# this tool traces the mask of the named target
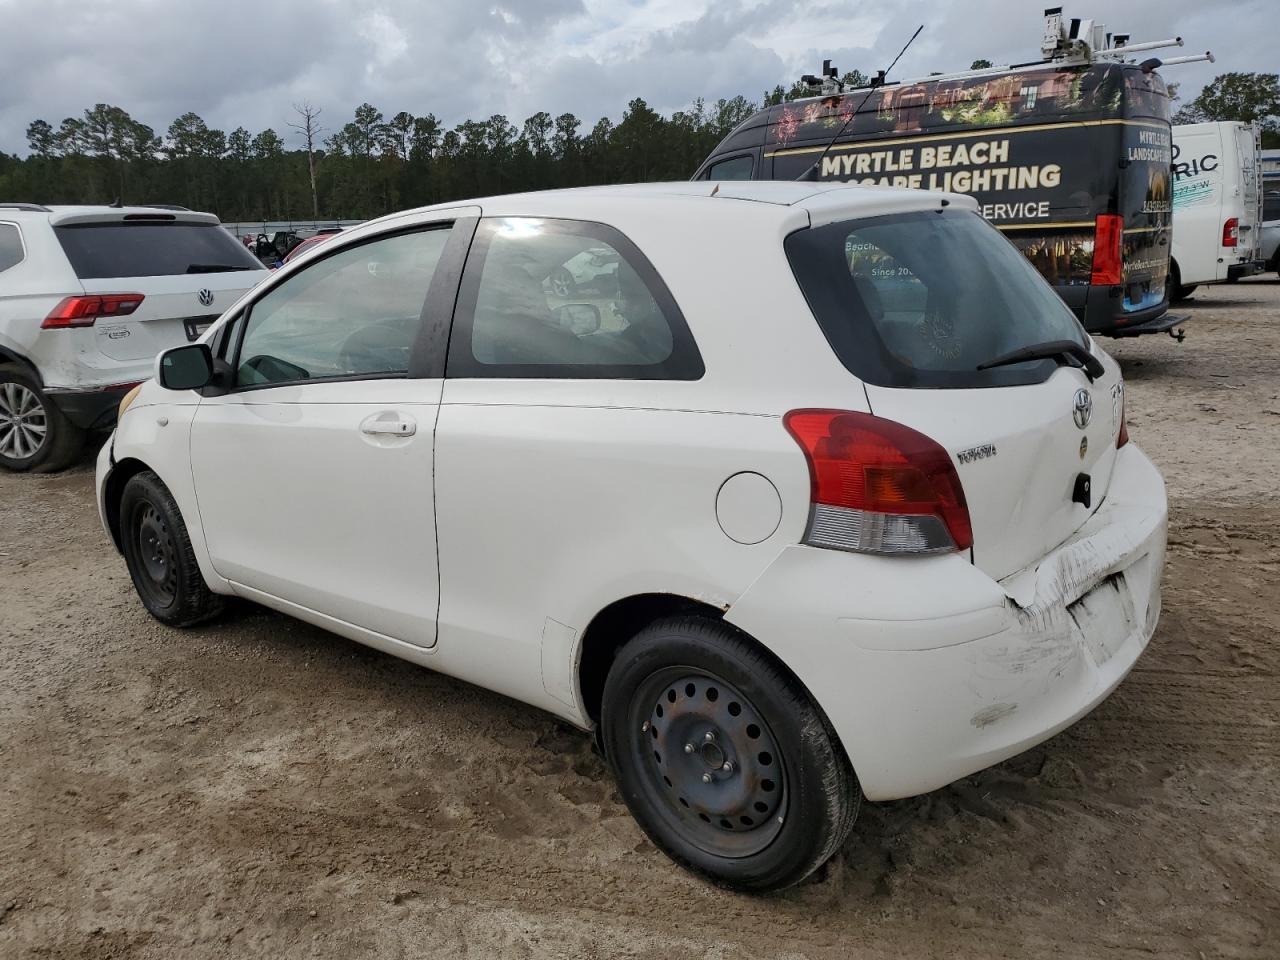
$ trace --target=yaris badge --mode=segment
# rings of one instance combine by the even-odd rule
[[[206,288],[207,289],[201,289],[198,293],[198,299],[200,304],[207,307],[212,305],[214,301],[214,295],[212,291]]]
[[[1090,393],[1081,387],[1075,394],[1073,406],[1073,419],[1076,426],[1082,430],[1086,428],[1090,422],[1092,413],[1092,401]]]

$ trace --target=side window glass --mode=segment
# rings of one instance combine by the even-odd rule
[[[406,374],[429,285],[449,235],[449,229],[435,229],[396,235],[349,248],[310,265],[268,293],[251,307],[237,356],[236,386],[247,387],[307,380]]]
[[[462,336],[455,330],[454,341],[469,348],[460,357],[450,357],[450,376],[696,378],[702,374],[701,360],[675,303],[648,261],[618,232],[601,224],[511,218],[485,222],[464,285],[464,299],[471,296],[470,329]]]
[[[707,179],[713,181],[724,181],[751,180],[753,172],[753,156],[747,155],[720,161],[712,165],[709,169]]]
[[[20,263],[24,258],[24,250],[20,233],[16,225],[0,223],[0,273]]]

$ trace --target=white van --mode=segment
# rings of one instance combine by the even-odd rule
[[[1199,284],[1230,282],[1262,271],[1260,247],[1261,237],[1262,203],[1259,129],[1253,124],[1232,121],[1199,123],[1173,126],[1173,249],[1168,279],[1170,300],[1186,298]]]

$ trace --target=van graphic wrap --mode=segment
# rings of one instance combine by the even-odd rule
[[[1098,216],[1117,215],[1122,219],[1119,282],[1105,308],[1118,318],[1159,308],[1164,300],[1174,198],[1170,174],[1173,150],[1166,90],[1160,77],[1114,63],[1085,67],[1053,67],[996,76],[929,81],[780,105],[770,109],[764,132],[762,177],[793,181],[814,169],[818,180],[955,192],[974,196],[984,217],[1000,228],[1050,282],[1086,298],[1093,279],[1095,228]],[[826,146],[852,116],[837,143]],[[1072,299],[1071,306],[1083,312],[1084,299]]]

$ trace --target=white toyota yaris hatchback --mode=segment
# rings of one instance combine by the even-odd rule
[[[1121,374],[1027,261],[962,196],[875,188],[766,182],[609,187],[493,198],[396,214],[343,233],[244,295],[199,341],[161,354],[155,376],[124,401],[117,429],[98,460],[100,512],[146,606],[161,622],[186,626],[216,614],[224,594],[247,598],[390,653],[520,699],[597,732],[623,796],[646,833],[677,862],[737,888],[768,890],[799,882],[841,846],[860,803],[925,793],[1039,743],[1090,711],[1120,682],[1147,644],[1158,619],[1167,503],[1160,473],[1126,435]]]

